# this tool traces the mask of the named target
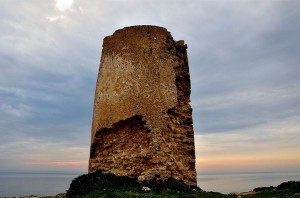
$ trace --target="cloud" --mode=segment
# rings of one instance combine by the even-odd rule
[[[299,120],[299,115],[291,118],[283,119],[279,122],[270,122],[262,125],[249,127],[250,128],[235,130],[221,134],[216,133],[196,135],[196,145],[197,167],[199,172],[212,171],[234,171],[241,170],[264,171],[281,170],[288,167],[292,170],[297,170],[297,167],[300,162],[300,158],[295,156],[300,156],[300,151],[297,149],[300,142],[298,137],[300,129]]]
[[[56,6],[60,11],[64,11],[70,9],[74,1],[72,0],[55,0],[56,2]]]
[[[0,110],[1,158],[7,161],[6,165],[0,165],[0,170],[9,167],[10,162],[18,169],[25,165],[19,159],[23,153],[25,157],[32,153],[31,162],[39,162],[48,163],[85,161],[88,157],[93,100],[101,50],[102,38],[125,26],[141,24],[151,24],[166,27],[172,34],[175,40],[184,39],[188,45],[188,52],[192,85],[192,101],[194,126],[197,136],[197,148],[204,151],[196,156],[215,155],[213,148],[226,156],[222,149],[227,150],[232,157],[247,154],[254,156],[258,153],[256,148],[266,149],[270,155],[277,145],[283,149],[281,153],[283,158],[285,146],[284,142],[291,141],[290,149],[295,151],[299,119],[300,110],[298,105],[300,97],[299,65],[300,59],[298,55],[299,49],[299,2],[290,0],[285,2],[281,1],[200,1],[192,0],[185,3],[170,1],[86,1],[82,0],[56,1],[22,1],[12,0],[0,2],[0,23],[1,27],[0,38]],[[73,155],[69,148],[82,148],[75,151],[81,155]],[[53,148],[58,148],[61,158],[52,152]],[[234,162],[227,157],[228,166],[233,166]],[[240,150],[234,149],[234,145],[239,145]],[[47,156],[47,160],[43,161],[38,159]],[[57,143],[52,145],[48,142]]]
[[[41,138],[35,135],[36,139],[25,134],[20,137],[14,137],[14,139],[7,142],[2,142],[0,148],[0,153],[2,154],[0,157],[1,161],[9,162],[14,161],[14,165],[12,167],[5,163],[1,166],[1,169],[11,170],[11,168],[16,168],[20,170],[54,170],[54,168],[57,170],[75,170],[80,171],[87,170],[87,166],[89,150],[89,146],[81,146],[73,140],[69,142],[64,140],[49,141],[49,139]]]
[[[287,6],[278,2],[274,3],[269,1],[261,2],[254,1],[250,3],[241,2],[233,5],[228,4],[223,7],[215,7],[212,11],[212,17],[209,21],[202,23],[202,28],[193,32],[194,38],[189,46],[192,83],[192,105],[194,109],[194,121],[196,130],[203,133],[212,132],[225,132],[232,129],[244,128],[274,120],[279,120],[286,116],[299,114],[299,108],[296,104],[299,97],[299,79],[295,76],[300,73],[297,63],[300,58],[293,53],[300,49],[294,45],[300,40],[294,25],[289,25],[284,21],[292,21],[300,14],[291,7],[292,3]],[[258,6],[258,9],[253,9],[253,6]],[[224,17],[225,13],[229,16]]]
[[[66,17],[62,15],[57,15],[59,16],[47,17],[45,18],[47,19],[51,22],[53,22],[57,20],[63,19]]]
[[[202,121],[198,122],[198,124],[203,123],[197,129],[205,133],[210,132],[225,132],[229,130],[253,126],[276,120],[280,120],[288,117],[298,115],[300,110],[297,101],[299,100],[300,86],[292,84],[275,87],[262,88],[258,87],[255,89],[228,92],[224,93],[209,93],[201,99],[200,95],[198,101],[192,103],[194,110],[194,115],[199,117]]]

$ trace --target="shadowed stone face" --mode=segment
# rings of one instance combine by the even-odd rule
[[[156,177],[163,179],[170,177],[182,180],[191,185],[196,185],[194,142],[194,136],[192,124],[192,113],[190,105],[190,81],[186,50],[186,46],[183,41],[175,42],[169,32],[164,28],[153,26],[132,26],[117,31],[112,35],[104,39],[101,61],[96,88],[92,128],[92,140],[89,167],[89,172],[100,170],[118,175],[123,175],[139,177],[140,180],[147,180]]]

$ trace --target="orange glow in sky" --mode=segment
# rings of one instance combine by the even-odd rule
[[[86,161],[58,161],[52,162],[36,161],[29,161],[24,163],[26,165],[39,165],[54,166],[54,167],[59,166],[77,166],[86,165],[89,163]]]

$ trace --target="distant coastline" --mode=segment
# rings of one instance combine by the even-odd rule
[[[0,197],[1,198],[63,198],[65,197],[65,193],[61,193],[56,195],[42,196],[37,196],[33,195],[27,196],[21,196],[7,197]]]

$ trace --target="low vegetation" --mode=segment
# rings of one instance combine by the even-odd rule
[[[98,171],[93,173],[80,176],[74,179],[71,184],[69,189],[67,190],[66,197],[74,198],[78,197],[87,198],[133,198],[153,198],[151,197],[160,198],[190,198],[194,197],[209,198],[238,198],[236,197],[245,198],[256,198],[260,197],[267,198],[274,198],[285,197],[300,198],[300,182],[285,182],[276,187],[263,187],[254,189],[255,194],[249,195],[244,194],[236,195],[226,195],[215,192],[206,192],[197,187],[191,187],[180,181],[170,178],[164,182],[158,178],[152,180],[139,183],[136,178],[121,176],[116,176],[113,174],[104,174],[100,171]]]
[[[83,175],[78,177],[73,180],[66,195],[68,197],[106,198],[107,197],[111,198],[116,197],[116,198],[137,197],[147,198],[156,197],[158,198],[169,197],[175,198],[180,197],[204,197],[211,198],[233,197],[235,196],[224,195],[220,193],[210,192],[206,192],[197,187],[191,187],[187,185],[183,182],[170,178],[165,181],[160,180],[157,178],[152,180],[139,183],[136,178],[132,178],[123,176],[116,176],[113,174],[104,174],[100,171],[92,173]],[[146,187],[152,190],[143,190],[143,187]]]
[[[264,187],[256,188],[252,191],[256,192],[256,194],[243,196],[241,197],[250,198],[293,198],[300,198],[300,182],[292,181],[288,181],[290,182],[285,182],[281,184],[276,187],[271,186],[269,187]]]

